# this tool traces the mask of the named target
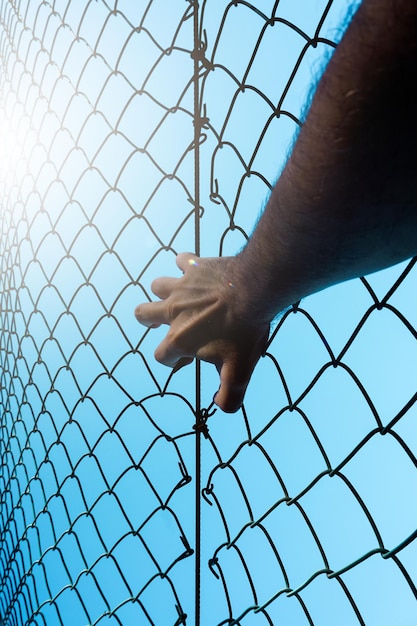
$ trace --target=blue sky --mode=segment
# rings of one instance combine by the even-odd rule
[[[233,254],[243,245],[286,158],[300,118],[313,78],[318,76],[332,47],[325,42],[308,48],[296,76],[282,100],[291,71],[329,3],[288,0],[258,2],[258,13],[244,3],[202,2],[202,28],[213,69],[200,79],[201,104],[208,121],[200,147],[200,242],[195,241],[192,60],[192,20],[189,2],[124,2],[110,6],[104,2],[42,4],[22,3],[19,16],[4,2],[0,13],[14,28],[2,32],[3,89],[0,104],[2,224],[2,457],[4,465],[2,513],[4,588],[1,611],[16,590],[21,612],[35,613],[35,623],[83,625],[104,623],[174,625],[182,609],[194,624],[194,555],[179,558],[195,547],[195,443],[196,371],[193,365],[174,374],[153,360],[153,352],[166,330],[144,331],[133,318],[134,305],[151,296],[150,283],[155,276],[175,273],[175,252],[200,248],[203,255]],[[243,410],[228,416],[218,410],[208,420],[209,438],[201,436],[201,625],[228,624],[232,618],[245,626],[281,623],[353,626],[362,622],[367,626],[416,623],[416,599],[403,571],[416,581],[415,540],[397,552],[397,558],[383,558],[415,533],[415,408],[411,400],[415,391],[415,269],[393,287],[408,265],[404,263],[389,270],[324,291],[303,301],[298,311],[284,317],[249,386]],[[335,0],[319,32],[322,40],[338,41],[349,2]],[[201,408],[210,408],[218,383],[215,369],[201,364]],[[279,118],[273,111],[282,99]],[[264,18],[274,15],[273,27]]]

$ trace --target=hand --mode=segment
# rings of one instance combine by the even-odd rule
[[[245,307],[248,298],[246,282],[238,278],[238,257],[201,258],[183,252],[177,256],[177,265],[184,272],[181,278],[158,278],[153,281],[151,288],[160,301],[141,304],[134,310],[137,320],[145,326],[154,328],[166,323],[170,326],[167,335],[155,351],[156,360],[170,367],[191,363],[194,358],[213,363],[220,374],[220,387],[213,401],[225,412],[236,412],[240,407],[254,367],[265,349],[269,333],[269,323],[257,321]]]

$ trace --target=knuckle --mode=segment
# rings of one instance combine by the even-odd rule
[[[166,303],[166,314],[169,325],[170,324],[175,320],[178,314],[177,306],[176,306],[172,300],[167,300]]]

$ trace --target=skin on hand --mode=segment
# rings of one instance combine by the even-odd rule
[[[151,287],[159,301],[140,304],[135,310],[135,316],[140,323],[150,328],[154,328],[164,324],[170,325],[167,335],[155,351],[156,361],[173,368],[191,363],[194,358],[215,364],[220,376],[220,387],[213,401],[225,412],[235,412],[240,408],[248,384],[255,365],[265,350],[269,332],[269,323],[254,319],[246,303],[245,284],[237,276],[238,257],[200,258],[192,254],[183,253],[178,255],[176,261],[183,274],[181,278],[163,277],[154,280]]]

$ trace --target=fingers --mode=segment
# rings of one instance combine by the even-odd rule
[[[173,369],[174,374],[184,367],[192,363],[194,359],[191,357],[184,357],[180,359],[179,360],[175,365]]]
[[[165,301],[169,296],[178,280],[177,278],[161,277],[154,280],[151,285],[152,292],[162,300],[161,302],[154,302],[144,303],[137,306],[134,313],[137,320],[142,324],[148,327],[156,328],[162,324],[170,324],[171,322],[168,315],[168,308],[163,301]]]
[[[245,392],[254,368],[255,363],[247,361],[242,364],[240,361],[237,366],[235,361],[227,361],[220,355],[213,356],[206,354],[207,350],[196,351],[197,358],[212,363],[222,363],[216,366],[220,374],[220,387],[214,399],[215,404],[224,411],[230,413],[236,412],[242,405]],[[194,355],[187,354],[184,350],[179,347],[174,345],[170,339],[169,334],[159,345],[155,351],[155,359],[159,362],[177,371],[194,360]]]
[[[198,266],[199,262],[199,257],[191,253],[179,253],[176,258],[176,262],[178,267],[181,271],[185,272],[185,270],[191,266]]]
[[[157,347],[154,354],[156,360],[160,363],[169,367],[180,369],[179,364],[181,362],[187,362],[187,364],[193,360],[193,355],[187,353],[183,350],[175,345],[175,343],[171,341],[169,332],[167,335]]]
[[[163,324],[169,324],[169,320],[167,318],[167,308],[164,301],[144,303],[137,306],[134,313],[137,320],[143,325],[150,328],[155,328]]]
[[[254,369],[266,347],[269,335],[269,324],[250,337],[246,337],[248,350],[242,352],[239,348],[241,347],[241,343],[238,338],[234,351],[233,348],[223,352],[224,356],[223,360],[217,366],[220,378],[220,387],[213,400],[222,410],[229,413],[236,412],[242,406],[245,394]]]
[[[151,287],[152,292],[158,297],[162,299],[165,299],[169,297],[179,279],[171,277],[160,277],[153,280]],[[199,261],[199,257],[191,253],[181,253],[177,255],[176,260],[177,265],[182,272],[191,266],[198,266]]]
[[[154,294],[158,297],[162,299],[168,298],[179,278],[163,277],[159,277],[161,278],[154,279],[151,285],[151,289]]]
[[[220,371],[220,387],[214,398],[214,403],[225,412],[229,413],[233,413],[237,411],[241,408],[246,390],[254,367],[247,368],[244,372],[237,372],[238,369],[233,362],[225,362]]]
[[[163,277],[154,280],[151,287],[153,292],[160,300],[156,302],[147,302],[136,307],[135,312],[136,319],[145,326],[150,328],[165,324],[170,326],[166,335],[155,351],[155,360],[177,371],[192,362],[194,358],[215,364],[220,376],[220,387],[214,399],[215,403],[225,412],[235,412],[241,407],[246,389],[255,366],[265,347],[269,331],[269,325],[246,322],[239,319],[233,324],[224,312],[230,304],[218,284],[224,273],[225,261],[221,259],[201,259],[192,253],[180,253],[176,259],[177,266],[185,275],[179,278]]]

